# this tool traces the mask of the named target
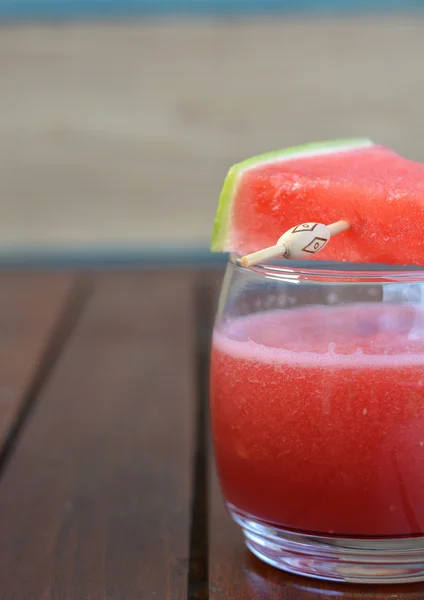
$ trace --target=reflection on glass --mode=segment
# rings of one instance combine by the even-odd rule
[[[222,489],[232,517],[242,527],[247,546],[265,562],[291,572],[335,580],[367,583],[417,581],[424,579],[424,307],[421,301],[424,272],[363,272],[308,269],[299,270],[270,266],[243,268],[231,261],[225,278],[213,338],[211,365],[211,421],[217,465]]]
[[[332,600],[336,599],[345,600],[424,600],[424,583],[385,585],[372,585],[341,583],[315,580],[281,572],[258,561],[256,557],[246,553],[245,568],[246,593],[248,598],[290,598],[290,600]]]

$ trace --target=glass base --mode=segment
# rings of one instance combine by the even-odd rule
[[[242,527],[246,545],[259,559],[277,568],[299,575],[328,580],[361,583],[398,583],[424,581],[424,536],[389,538],[344,538],[335,536],[329,537],[319,535],[298,533],[262,523],[232,506],[227,504],[233,520]]]

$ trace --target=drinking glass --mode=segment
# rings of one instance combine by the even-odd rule
[[[244,269],[232,255],[224,279],[213,335],[211,362],[211,425],[217,467],[222,491],[232,518],[241,526],[247,547],[263,561],[293,573],[331,580],[370,583],[416,581],[424,578],[424,270],[352,266],[314,262],[295,266],[284,260]]]

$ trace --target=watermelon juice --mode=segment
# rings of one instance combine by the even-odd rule
[[[328,535],[355,536],[408,536],[424,532],[424,310],[419,306],[370,303],[341,306],[303,307],[290,310],[270,310],[232,318],[217,324],[213,338],[211,366],[211,419],[217,465],[223,491],[230,508],[265,523],[290,530]]]

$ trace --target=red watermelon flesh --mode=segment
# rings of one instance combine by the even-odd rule
[[[316,259],[320,260],[334,260],[367,263],[402,264],[424,264],[424,165],[405,159],[384,146],[372,145],[345,151],[296,158],[280,161],[267,161],[245,169],[238,176],[230,214],[231,222],[224,250],[244,254],[275,244],[278,239],[287,229],[300,223],[317,221],[327,224],[344,219],[352,224],[351,230],[333,237]]]

